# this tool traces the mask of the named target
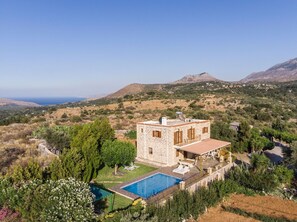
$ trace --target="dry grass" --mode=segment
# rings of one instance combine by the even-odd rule
[[[257,221],[257,220],[232,213],[225,211],[223,207],[239,208],[240,209],[250,213],[255,213],[275,218],[285,218],[291,220],[297,220],[297,203],[293,201],[288,200],[284,200],[280,198],[272,196],[246,196],[241,194],[239,195],[233,195],[219,206],[211,208],[203,215],[199,218],[198,222],[224,222],[231,221],[229,222],[241,221],[245,222],[246,221]]]
[[[239,208],[245,211],[279,218],[282,217],[286,218],[290,220],[297,220],[297,203],[293,201],[288,200],[284,200],[280,198],[271,196],[251,196],[239,195],[235,195],[231,197],[229,201],[224,204],[224,205],[228,207]]]
[[[116,114],[112,114],[108,115],[109,120],[112,126],[116,129],[131,129],[135,128],[136,123],[142,121],[154,119],[159,119],[161,111],[169,109],[176,109],[176,107],[180,107],[184,110],[188,110],[190,105],[194,100],[172,99],[164,99],[162,100],[133,101],[127,101],[123,102],[123,106],[126,111],[128,110],[131,112],[119,112]],[[50,114],[48,112],[45,116],[48,122],[53,124],[57,120],[61,120],[62,115],[65,113],[68,117],[75,116],[80,116],[84,112],[88,112],[90,117],[95,117],[97,116],[93,113],[98,110],[104,110],[119,111],[119,106],[118,102],[113,104],[97,106],[90,106],[67,108],[62,108]],[[202,109],[206,111],[211,111],[216,110],[221,111],[225,111],[231,107],[235,108],[243,106],[238,103],[238,100],[229,100],[228,98],[220,97],[213,95],[201,95],[195,103],[198,106],[203,107]],[[60,124],[73,124],[68,121]],[[91,120],[87,119],[82,122],[88,122]],[[127,118],[130,116],[131,118]]]
[[[239,215],[225,211],[220,207],[222,206],[219,206],[211,208],[197,221],[202,222],[257,222],[258,220],[251,218],[249,218]],[[187,221],[190,222],[192,221]]]
[[[37,148],[38,142],[29,140],[33,130],[37,128],[39,124],[12,124],[8,126],[0,126],[0,151],[1,173],[7,172],[13,165],[21,163],[26,161],[31,158],[43,159],[39,155]]]

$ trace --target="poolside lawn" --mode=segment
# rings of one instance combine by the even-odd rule
[[[122,196],[118,194],[115,194],[114,207],[113,205],[114,210],[118,209],[125,208],[130,205],[131,205],[133,201],[132,200]]]
[[[156,168],[149,166],[141,164],[135,164],[139,167],[131,171],[126,170],[122,167],[119,168],[119,175],[114,175],[114,169],[107,166],[106,166],[100,170],[97,177],[94,181],[98,183],[98,184],[102,184],[104,187],[108,188],[120,183],[126,182],[130,180],[132,180],[138,177],[153,171],[157,169]]]

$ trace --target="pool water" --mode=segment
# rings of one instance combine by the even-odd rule
[[[93,201],[97,201],[101,199],[105,198],[113,193],[106,190],[101,188],[100,188],[97,186],[93,184],[91,184],[90,187],[91,192],[95,195],[95,200]]]
[[[179,183],[181,181],[183,181],[181,179],[164,174],[160,173],[158,173],[141,180],[121,188],[127,191],[137,195],[145,199],[146,199],[162,191],[167,189],[172,186]]]

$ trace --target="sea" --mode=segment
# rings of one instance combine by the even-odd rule
[[[56,105],[68,103],[77,102],[81,101],[86,99],[87,98],[73,97],[48,97],[30,98],[24,97],[26,98],[17,97],[19,98],[11,98],[11,99],[28,102],[33,102],[43,106]]]

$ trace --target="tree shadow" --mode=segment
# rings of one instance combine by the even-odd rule
[[[283,158],[280,156],[276,154],[268,152],[264,152],[265,156],[269,158],[272,163],[277,164],[281,164],[283,162]]]
[[[108,198],[104,198],[100,200],[99,200],[94,203],[94,210],[96,214],[100,214],[104,213],[107,208],[108,210],[109,205],[108,200]]]

